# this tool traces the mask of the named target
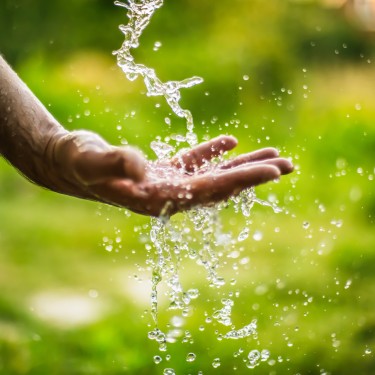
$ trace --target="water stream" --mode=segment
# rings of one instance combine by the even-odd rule
[[[180,277],[180,269],[184,262],[191,261],[204,269],[207,282],[213,294],[225,286],[235,285],[236,281],[233,277],[228,281],[219,273],[222,267],[223,259],[227,260],[237,247],[238,243],[243,241],[250,235],[250,212],[255,203],[270,207],[277,213],[281,211],[276,205],[257,198],[252,188],[236,196],[228,203],[224,203],[208,208],[195,208],[186,213],[179,220],[171,220],[165,217],[152,218],[146,249],[148,253],[148,266],[152,269],[151,304],[151,313],[154,325],[148,336],[152,340],[156,340],[160,352],[167,352],[169,344],[177,342],[194,342],[191,333],[183,330],[185,319],[192,315],[192,302],[199,297],[200,291],[195,288],[184,287]],[[124,36],[124,41],[120,49],[114,52],[117,58],[117,63],[130,81],[142,77],[146,87],[148,96],[163,96],[170,107],[177,116],[186,119],[186,136],[181,136],[179,140],[191,146],[198,144],[198,138],[194,131],[194,121],[190,111],[180,107],[181,89],[191,87],[204,81],[198,76],[179,81],[162,82],[157,76],[155,70],[135,61],[131,51],[140,45],[139,39],[157,9],[163,5],[163,0],[128,0],[127,3],[116,1],[116,5],[123,7],[127,10],[128,23],[119,27]],[[216,332],[217,340],[235,340],[257,338],[257,321],[254,319],[241,327],[236,327],[232,320],[232,311],[235,306],[236,291],[229,291],[226,295],[220,294],[220,306],[216,306],[211,313],[206,315],[206,322],[214,321],[224,328],[223,332]],[[235,213],[243,215],[246,219],[246,225],[236,236],[224,230],[220,216],[220,212],[230,204]],[[250,350],[247,355],[240,348],[235,356],[242,356],[247,367],[252,368],[269,359],[270,353],[266,350]],[[168,310],[174,313],[166,328],[160,328],[159,317],[160,287],[163,282],[165,289],[164,296],[168,301]],[[171,146],[157,140],[150,145],[159,159],[171,156],[171,152],[177,151]],[[195,362],[196,353],[187,353],[186,362]],[[212,364],[213,368],[220,367],[220,358],[214,358]],[[158,365],[162,360],[161,355],[155,355],[154,362]],[[166,368],[163,374],[174,374],[173,368]]]
[[[123,71],[129,80],[133,81],[140,76],[143,78],[147,91],[147,96],[164,96],[167,102],[175,114],[180,117],[186,119],[187,127],[186,141],[193,147],[197,143],[197,138],[194,132],[194,127],[193,116],[189,110],[181,108],[180,103],[181,95],[180,90],[183,88],[188,88],[203,82],[203,79],[199,77],[194,77],[179,81],[172,81],[162,82],[157,76],[155,70],[144,65],[135,62],[131,50],[139,47],[139,40],[144,30],[148,25],[155,11],[163,5],[163,0],[144,0],[140,1],[128,0],[128,4],[119,1],[115,1],[116,5],[126,8],[129,21],[127,25],[120,25],[120,29],[124,36],[124,41],[120,49],[114,52],[117,57],[117,64]]]

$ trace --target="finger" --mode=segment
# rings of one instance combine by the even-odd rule
[[[232,136],[227,136],[223,135],[218,137],[214,138],[207,142],[202,143],[192,149],[181,155],[172,159],[172,164],[179,168],[183,167],[187,172],[193,172],[202,166],[205,162],[209,161],[213,158],[222,155],[223,153],[232,149],[238,144],[237,140]]]
[[[294,167],[292,163],[289,159],[283,158],[274,158],[276,159],[265,160],[259,163],[276,166],[280,171],[282,175],[284,175],[292,173],[294,169]]]
[[[245,164],[241,164],[232,166],[230,169],[237,168],[241,168],[246,164],[254,166],[259,165],[272,165],[276,167],[280,170],[281,174],[284,175],[291,173],[294,169],[294,167],[290,160],[289,160],[285,158],[280,158],[276,157],[274,158],[249,162],[250,161],[245,162]],[[229,169],[226,163],[225,165],[221,166],[221,169],[225,171]]]
[[[277,158],[279,155],[278,149],[270,147],[269,148],[265,148],[258,150],[245,154],[238,156],[237,157],[222,164],[221,168],[226,169],[236,167],[236,166],[252,162],[260,161],[268,159]]]
[[[270,165],[257,165],[253,166],[249,166],[226,171],[216,175],[203,175],[192,177],[182,186],[177,189],[177,199],[174,195],[175,207],[179,210],[185,210],[197,205],[207,205],[225,200],[232,196],[239,194],[242,190],[277,179],[280,175],[280,170],[276,166]]]

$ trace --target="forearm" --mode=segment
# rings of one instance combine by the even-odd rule
[[[0,55],[0,153],[26,177],[40,185],[48,188],[53,189],[53,176],[51,176],[52,162],[52,158],[51,141],[55,138],[68,133],[53,117],[4,60]]]

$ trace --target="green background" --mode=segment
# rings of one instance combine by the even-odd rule
[[[250,237],[238,245],[241,257],[235,270],[224,254],[222,271],[228,279],[237,279],[234,312],[237,328],[258,319],[258,338],[232,342],[216,340],[214,331],[223,329],[218,325],[205,323],[205,313],[210,315],[227,291],[208,288],[202,269],[190,261],[183,262],[183,280],[187,288],[197,287],[202,295],[193,303],[195,311],[185,327],[193,333],[194,344],[176,343],[163,354],[146,336],[152,325],[149,313],[150,274],[146,265],[147,256],[142,238],[147,237],[149,219],[120,210],[51,193],[29,184],[2,159],[0,166],[0,374],[161,374],[166,367],[173,367],[178,374],[243,374],[375,374],[375,236],[374,225],[375,203],[374,185],[375,165],[375,36],[365,32],[340,9],[323,7],[322,2],[265,0],[166,0],[143,35],[140,48],[134,52],[137,61],[155,68],[162,81],[182,79],[196,75],[203,77],[205,83],[182,92],[184,107],[192,111],[200,139],[228,132],[240,139],[235,154],[270,145],[278,147],[283,155],[292,158],[296,166],[295,174],[256,189],[259,198],[275,200],[285,211],[276,215],[270,208],[256,205],[251,213]],[[128,82],[116,65],[112,51],[119,48],[123,39],[117,25],[128,22],[124,10],[105,0],[1,0],[0,5],[0,51],[57,119],[69,129],[89,129],[97,132],[113,144],[128,143],[139,147],[152,158],[149,143],[156,138],[186,131],[184,122],[171,113],[161,98],[147,98],[142,81]],[[221,214],[224,230],[236,234],[247,225],[245,219],[231,208]],[[270,349],[271,360],[250,371],[243,361],[251,349]],[[198,359],[190,363],[185,360],[188,352],[195,352]],[[153,356],[160,353],[164,360],[157,366],[153,361]],[[257,230],[264,234],[260,242],[252,239]],[[222,366],[213,368],[212,361],[220,357]],[[153,50],[156,41],[163,43],[157,52]],[[235,358],[233,353],[242,348],[244,354]],[[112,252],[104,248],[112,244]]]

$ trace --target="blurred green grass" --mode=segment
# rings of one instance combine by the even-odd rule
[[[165,3],[146,32],[136,58],[155,67],[163,79],[178,79],[200,74],[206,79],[204,85],[183,92],[184,105],[193,111],[199,137],[230,133],[240,140],[237,153],[269,145],[276,146],[297,165],[296,172],[279,183],[259,187],[256,194],[263,199],[276,199],[285,212],[276,214],[268,207],[255,206],[252,213],[251,234],[258,230],[263,233],[262,241],[254,241],[252,235],[242,243],[241,258],[250,258],[236,270],[229,264],[221,270],[228,279],[236,278],[240,297],[235,299],[234,320],[238,327],[258,319],[258,338],[236,342],[216,341],[214,331],[222,328],[203,321],[230,288],[217,291],[207,287],[203,271],[187,260],[181,272],[185,285],[199,288],[201,295],[194,303],[195,311],[185,327],[193,332],[195,343],[170,345],[171,360],[155,366],[152,357],[159,353],[155,344],[146,338],[151,319],[148,313],[149,273],[138,269],[145,266],[146,253],[135,228],[147,225],[149,219],[135,215],[128,217],[120,210],[57,195],[31,185],[2,160],[0,168],[0,374],[160,374],[165,367],[174,367],[178,374],[249,373],[242,360],[251,349],[270,349],[273,363],[265,363],[251,371],[257,374],[375,374],[375,306],[374,297],[375,240],[374,221],[375,97],[373,63],[374,41],[348,24],[339,12],[324,9],[312,2],[307,5],[292,2],[224,1],[214,5],[206,1],[185,1]],[[57,118],[69,129],[92,129],[114,144],[127,142],[138,146],[152,158],[149,145],[155,137],[184,132],[184,123],[171,114],[161,99],[146,98],[141,81],[128,83],[116,66],[111,52],[122,42],[116,25],[126,21],[120,10],[103,1],[56,2],[47,6],[41,1],[20,3],[7,0],[0,5],[0,29],[11,38],[0,37],[2,53],[12,61],[20,75]],[[98,315],[84,324],[73,326],[48,318],[48,311],[69,296],[77,296]],[[229,209],[222,213],[224,229],[236,233],[246,225],[244,218]],[[121,236],[121,241],[112,252],[105,251],[105,244]],[[185,361],[187,352],[195,352],[198,358],[192,364]],[[163,41],[159,52],[151,51],[155,40]],[[211,364],[216,357],[221,357],[221,366],[215,370]],[[240,346],[245,350],[241,359],[232,357]],[[161,311],[161,324],[167,324],[168,311]],[[170,128],[163,121],[168,115],[173,122]],[[41,23],[40,13],[50,22]]]

